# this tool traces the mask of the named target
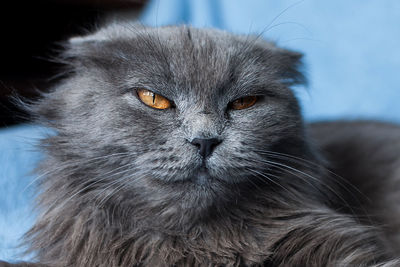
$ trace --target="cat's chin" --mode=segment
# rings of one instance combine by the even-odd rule
[[[202,165],[192,170],[188,176],[178,177],[174,180],[165,180],[157,178],[149,179],[150,184],[147,184],[150,189],[150,194],[154,199],[153,204],[162,199],[162,205],[168,203],[172,206],[176,206],[169,211],[174,210],[182,216],[182,213],[195,214],[199,215],[208,213],[210,209],[214,209],[216,205],[220,206],[225,206],[228,202],[235,201],[238,195],[237,186],[217,176],[213,176],[213,171],[208,169],[206,166]],[[142,192],[146,192],[146,190],[142,190]]]
[[[193,183],[195,185],[202,186],[202,187],[206,186],[210,186],[214,181],[215,183],[215,178],[211,176],[207,168],[202,166],[203,167],[198,168],[189,179],[189,182]]]
[[[184,198],[186,203],[201,201],[204,205],[204,199],[208,200],[205,202],[212,202],[213,199],[219,196],[223,195],[229,185],[225,182],[213,176],[209,170],[204,166],[200,166],[194,170],[190,175],[172,183],[164,183],[163,185],[170,189],[172,188],[176,192],[182,197]]]

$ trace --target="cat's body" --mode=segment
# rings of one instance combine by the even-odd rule
[[[347,202],[352,204],[354,213],[358,214],[359,219],[365,223],[371,223],[379,226],[384,231],[386,239],[390,241],[390,248],[396,255],[400,255],[400,185],[400,158],[399,154],[400,148],[400,127],[392,124],[375,122],[361,121],[357,122],[339,122],[319,123],[311,125],[312,139],[328,161],[330,170],[342,181],[338,181],[351,190],[340,194],[348,198]],[[348,193],[353,192],[351,197]]]
[[[39,261],[50,266],[278,266],[366,266],[384,264],[396,266],[395,258],[399,255],[399,239],[390,235],[398,232],[399,213],[395,206],[399,174],[400,129],[395,126],[366,123],[319,124],[309,128],[303,125],[297,102],[288,86],[304,81],[298,69],[301,56],[252,37],[238,36],[215,30],[199,30],[186,27],[146,28],[123,25],[112,25],[91,36],[73,39],[64,58],[74,67],[72,75],[32,108],[40,120],[56,130],[57,134],[45,140],[43,146],[48,155],[39,168],[43,176],[39,203],[42,213],[27,238]],[[164,111],[146,106],[137,96],[141,87],[168,98],[173,104]],[[257,96],[255,102],[243,109],[232,109],[232,103],[239,99],[239,106],[248,100],[247,96]],[[392,145],[390,150],[379,152],[388,142]],[[375,153],[373,157],[365,156],[364,152]],[[374,135],[370,129],[382,129]],[[380,217],[374,215],[387,208]],[[383,141],[375,136],[388,136]],[[365,141],[372,146],[362,146]]]

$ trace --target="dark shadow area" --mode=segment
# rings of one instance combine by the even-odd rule
[[[57,74],[61,66],[50,59],[56,55],[59,48],[59,43],[66,40],[71,36],[82,34],[94,28],[97,24],[107,13],[130,9],[138,11],[143,7],[145,0],[139,0],[56,0],[38,1],[25,0],[21,1],[0,1],[0,30],[1,34],[0,53],[0,127],[16,124],[25,121],[27,116],[11,101],[10,97],[13,93],[29,99],[37,97],[37,89],[44,91],[56,80],[50,79]]]

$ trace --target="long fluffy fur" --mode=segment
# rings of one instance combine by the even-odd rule
[[[296,100],[288,86],[305,81],[299,69],[301,56],[253,37],[237,36],[215,30],[202,30],[185,27],[148,28],[113,24],[90,36],[72,39],[62,59],[72,66],[73,74],[32,108],[40,121],[56,130],[57,134],[44,140],[42,146],[47,155],[39,168],[41,193],[38,202],[41,212],[38,220],[27,236],[27,240],[40,263],[50,266],[397,266],[395,240],[389,240],[384,228],[379,227],[384,221],[365,219],[365,204],[346,172],[339,178],[329,171],[337,171],[329,163],[339,159],[331,152],[326,162],[323,157],[331,144],[343,145],[337,135],[328,140],[319,129],[334,131],[335,127],[316,125],[310,133],[305,129]],[[200,160],[194,147],[188,141],[200,134],[208,137],[216,135],[225,138],[207,162],[210,178],[204,185],[193,181]],[[145,86],[175,101],[177,113],[156,111],[141,105],[128,88]],[[257,107],[241,112],[227,112],[225,106],[236,98],[251,94],[263,95]],[[400,132],[395,126],[393,132]]]

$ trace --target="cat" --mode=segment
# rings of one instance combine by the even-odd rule
[[[55,130],[55,134],[44,139],[41,146],[46,155],[38,169],[40,176],[38,205],[41,212],[33,228],[27,233],[26,240],[38,263],[20,263],[29,266],[400,266],[400,211],[396,206],[399,202],[400,168],[400,127],[386,123],[370,122],[330,122],[307,124],[302,121],[300,107],[290,86],[307,82],[302,72],[301,54],[281,48],[256,36],[238,35],[215,29],[199,29],[188,26],[171,26],[155,28],[113,22],[90,35],[72,38],[60,58],[68,67],[69,76],[29,108],[39,122]]]

